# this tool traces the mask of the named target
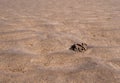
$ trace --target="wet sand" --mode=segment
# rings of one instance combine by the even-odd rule
[[[0,0],[0,83],[120,83],[120,4],[119,0],[61,0],[28,0],[29,1],[23,0]],[[74,44],[81,42],[87,43],[89,49],[82,53],[69,50],[70,46]]]

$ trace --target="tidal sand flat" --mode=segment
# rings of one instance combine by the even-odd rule
[[[0,83],[120,83],[120,4],[120,0],[0,0]],[[79,42],[87,43],[87,51],[81,52],[78,48],[78,52],[74,51],[69,48],[76,43],[81,43]]]

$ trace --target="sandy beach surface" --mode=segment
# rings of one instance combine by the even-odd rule
[[[0,0],[0,83],[120,83],[120,0]],[[80,42],[85,42],[88,46],[88,50],[84,52],[75,52],[69,49],[71,45],[75,43],[79,43]]]

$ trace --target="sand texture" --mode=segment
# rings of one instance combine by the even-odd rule
[[[0,83],[120,83],[120,0],[0,0]],[[88,50],[84,52],[75,52],[69,49],[72,44],[80,42],[86,43],[88,46]]]

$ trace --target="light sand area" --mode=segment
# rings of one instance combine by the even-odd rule
[[[120,0],[0,0],[0,83],[120,83],[120,4]],[[87,43],[89,49],[82,53],[69,50],[70,46],[74,44],[81,42]]]

